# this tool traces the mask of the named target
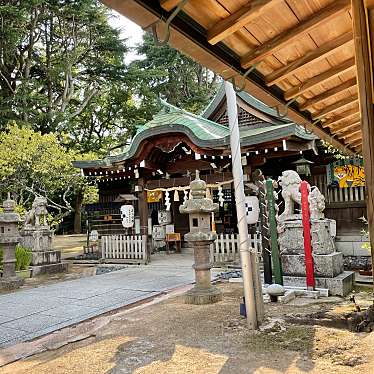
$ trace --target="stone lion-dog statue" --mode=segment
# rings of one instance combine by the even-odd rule
[[[285,204],[284,212],[278,217],[279,222],[289,219],[301,219],[300,215],[295,214],[294,202],[301,205],[301,201],[300,184],[302,180],[296,171],[291,170],[282,171],[282,175],[279,179],[279,183],[282,188],[282,194]],[[310,218],[315,219],[320,219],[324,218],[323,210],[325,209],[325,198],[315,185],[308,190],[310,191],[308,200],[310,212]]]
[[[48,215],[47,206],[47,199],[43,197],[36,197],[33,202],[31,210],[26,213],[25,218],[25,226],[28,227],[47,226],[47,213]]]

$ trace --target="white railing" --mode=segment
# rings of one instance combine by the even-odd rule
[[[365,199],[365,187],[361,186],[362,187],[351,187],[341,188],[337,187],[328,189],[327,200],[330,203],[341,202],[345,202],[364,201]]]
[[[105,235],[101,237],[101,244],[102,258],[107,262],[120,262],[127,263],[125,262],[138,263],[147,263],[148,258],[147,253],[147,238],[144,234],[143,236],[138,235],[134,236],[116,235]]]
[[[326,174],[317,175],[313,176],[312,184],[316,185],[325,197],[327,203],[355,202],[360,201],[365,201],[365,186],[357,187],[348,187],[344,188],[334,187],[327,186],[327,179]]]
[[[219,234],[215,242],[211,246],[211,262],[214,264],[221,264],[229,262],[240,262],[239,242],[237,234]],[[257,252],[261,252],[262,247],[261,240],[261,234],[250,234],[249,237],[250,246],[256,250]]]

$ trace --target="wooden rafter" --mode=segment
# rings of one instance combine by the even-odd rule
[[[212,44],[216,44],[246,25],[258,17],[270,7],[274,6],[279,0],[252,0],[249,4],[242,7],[237,11],[219,22],[207,31],[207,36],[208,42]]]
[[[284,95],[286,100],[289,100],[302,94],[314,87],[335,77],[347,71],[352,70],[355,66],[355,58],[350,58],[343,63],[316,76],[286,91]]]
[[[336,95],[346,91],[351,88],[357,85],[357,81],[356,78],[353,78],[327,91],[323,92],[323,93],[312,98],[307,101],[298,108],[301,110],[306,110],[310,109],[313,105],[317,104],[327,99],[329,99]]]
[[[161,7],[167,11],[170,11],[174,8],[179,4],[181,0],[160,0],[160,3]]]
[[[322,127],[324,128],[337,126],[345,122],[349,119],[359,117],[359,108],[357,107],[358,108],[353,108],[342,113],[322,123]]]
[[[361,134],[361,130],[360,127],[353,130],[352,128],[352,131],[347,133],[343,135],[344,134],[340,134],[339,137],[345,139],[353,139],[351,138],[357,135],[357,134]]]
[[[330,131],[334,134],[340,135],[344,135],[350,132],[351,131],[358,129],[360,129],[360,121],[354,121],[353,123],[346,125],[343,127],[339,129],[333,129]]]
[[[348,32],[342,35],[341,35],[335,39],[328,42],[316,49],[314,49],[306,54],[302,57],[288,64],[273,72],[266,77],[266,84],[269,86],[276,84],[288,77],[289,75],[297,73],[301,69],[305,68],[305,65],[316,62],[333,54],[339,49],[347,44],[347,43],[352,42],[353,34],[352,32]]]
[[[257,62],[262,60],[272,54],[296,41],[300,36],[304,35],[320,26],[324,23],[336,17],[350,8],[350,1],[346,0],[335,0],[329,5],[319,11],[306,20],[300,23],[291,29],[285,31],[275,37],[247,54],[241,58],[241,63],[242,67],[247,68]]]
[[[356,146],[362,145],[362,138],[359,138],[359,139],[352,141],[349,142],[349,145],[353,147],[358,147]]]
[[[324,109],[317,113],[313,114],[313,118],[316,119],[324,117],[329,114],[333,113],[334,111],[339,110],[353,103],[358,101],[358,94],[355,94],[355,95],[348,97],[338,101],[335,103],[324,108]]]

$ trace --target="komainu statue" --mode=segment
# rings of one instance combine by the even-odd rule
[[[47,206],[47,199],[43,197],[35,197],[31,210],[26,213],[25,220],[25,227],[30,227],[47,226],[47,213],[48,215]]]
[[[300,205],[301,203],[301,198],[300,187],[301,179],[297,172],[291,170],[287,170],[283,172],[282,171],[282,175],[279,179],[279,183],[282,188],[282,195],[285,204],[284,211],[280,216],[279,214],[278,220],[281,221],[289,219],[293,219],[295,217],[294,206],[294,202]]]
[[[308,201],[309,201],[310,217],[312,219],[322,219],[324,218],[324,214],[323,212],[325,208],[325,198],[323,194],[319,191],[318,187],[314,186],[313,185],[309,194]]]
[[[285,204],[284,212],[277,219],[281,221],[292,219],[301,219],[300,215],[295,215],[294,203],[301,205],[301,198],[300,187],[301,179],[297,172],[290,170],[285,170],[280,178],[280,184],[282,188],[282,194]],[[315,185],[309,189],[309,195],[308,199],[311,219],[324,219],[325,199],[323,195]]]

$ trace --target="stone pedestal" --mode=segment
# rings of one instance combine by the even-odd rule
[[[61,262],[61,252],[57,250],[51,250],[53,231],[46,226],[32,227],[26,227],[21,232],[21,238],[20,242],[23,246],[32,250],[32,259],[31,264],[33,277],[34,276],[42,274],[63,272],[67,270],[67,264]]]
[[[212,266],[210,262],[210,244],[206,244],[212,240],[206,241],[194,241],[194,260],[195,262],[193,266],[195,273],[196,284],[193,289],[189,290],[185,295],[185,302],[188,304],[194,304],[198,305],[215,303],[222,300],[222,292],[217,288],[211,285],[211,274],[210,270]],[[188,234],[185,236],[188,241]]]
[[[193,266],[195,273],[195,277],[196,283],[193,289],[192,289],[185,294],[185,302],[189,304],[210,304],[222,300],[222,293],[218,288],[211,286],[211,276],[210,249],[210,245],[218,236],[210,230],[210,225],[211,213],[218,209],[218,204],[213,203],[211,199],[206,198],[206,183],[199,179],[199,174],[196,170],[196,179],[190,183],[192,199],[186,201],[180,208],[180,212],[189,214],[190,230],[184,237],[192,246],[194,251],[194,258],[195,262]]]
[[[325,219],[311,219],[312,248],[316,281],[316,286],[322,288],[328,288],[331,295],[335,295],[344,296],[352,290],[354,279],[354,272],[343,272],[343,254],[335,251],[335,244],[330,232],[330,228],[331,220]],[[305,286],[305,263],[302,220],[298,219],[282,221],[282,229],[279,235],[279,241],[284,279],[284,285]]]

